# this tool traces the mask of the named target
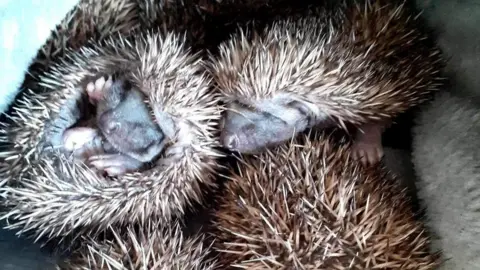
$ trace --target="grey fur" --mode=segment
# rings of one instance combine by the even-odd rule
[[[432,248],[443,250],[444,256],[447,260],[441,269],[467,270],[480,269],[480,245],[478,241],[480,234],[480,166],[478,166],[480,158],[480,106],[469,100],[454,96],[449,93],[442,93],[420,113],[413,131],[413,162],[418,178],[417,186],[420,203],[426,208],[427,224],[439,238],[433,239]]]

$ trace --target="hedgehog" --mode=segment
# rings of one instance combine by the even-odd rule
[[[431,103],[425,105],[414,120],[416,124],[413,127],[413,145],[412,158],[417,179],[416,186],[420,205],[425,208],[426,224],[436,236],[432,240],[432,249],[442,251],[445,261],[440,269],[480,269],[480,264],[478,238],[480,234],[478,206],[478,196],[480,189],[480,171],[478,167],[478,162],[480,155],[479,149],[480,145],[477,139],[480,135],[480,120],[479,105],[468,98],[459,97],[448,92],[438,94]]]
[[[13,219],[9,228],[20,228],[22,232],[32,232],[39,237],[62,237],[73,232],[88,233],[116,225],[121,226],[134,223],[143,224],[152,217],[167,222],[172,218],[181,216],[192,203],[201,203],[205,191],[215,187],[215,172],[222,165],[215,161],[223,155],[218,148],[218,125],[221,115],[218,93],[212,91],[200,52],[192,51],[186,33],[186,27],[167,16],[164,22],[157,29],[132,33],[128,35],[115,34],[102,41],[93,41],[79,50],[71,50],[68,55],[43,75],[39,90],[26,90],[26,94],[16,100],[7,120],[0,124],[0,141],[3,145],[0,151],[0,167],[1,191],[7,211],[2,218]],[[84,81],[100,74],[120,71],[145,95],[145,105],[150,109],[150,115],[162,130],[168,141],[158,162],[152,168],[141,171],[127,173],[114,178],[100,175],[84,164],[62,153],[62,134],[82,117],[85,97]]]
[[[254,20],[241,26],[229,39],[219,45],[218,52],[210,54],[209,67],[216,88],[221,94],[227,110],[223,119],[221,142],[227,149],[246,154],[252,154],[269,147],[286,142],[293,136],[313,127],[321,128],[334,126],[354,132],[354,153],[363,163],[374,164],[381,160],[383,153],[381,138],[383,130],[388,127],[396,116],[431,98],[432,94],[439,90],[443,82],[442,70],[444,63],[441,51],[418,25],[420,18],[412,16],[404,1],[364,0],[346,0],[342,1],[323,1],[315,6],[284,16],[280,16],[263,26],[258,27]]]
[[[158,224],[158,222],[149,222],[148,224],[139,228],[128,226],[117,232],[111,228],[104,233],[113,235],[113,240],[85,239],[81,248],[72,254],[68,260],[58,265],[58,268],[63,270],[98,269],[123,270],[130,269],[149,269],[161,270],[180,269],[203,270],[213,270],[215,266],[215,259],[211,254],[211,244],[206,243],[207,237],[200,233],[192,236],[188,236],[183,233],[180,225],[177,221],[170,224]]]
[[[429,236],[420,221],[416,220],[405,193],[400,187],[394,175],[380,165],[365,167],[358,161],[352,160],[352,143],[346,139],[339,140],[328,133],[301,134],[288,143],[273,147],[257,155],[248,155],[239,157],[238,170],[230,175],[224,192],[218,199],[218,207],[214,213],[211,231],[215,238],[214,248],[218,254],[219,269],[432,269],[438,264],[439,255],[428,250]]]

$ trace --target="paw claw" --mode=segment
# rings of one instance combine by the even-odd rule
[[[380,145],[367,144],[359,143],[355,143],[353,150],[353,157],[361,162],[365,166],[369,165],[373,165],[379,162],[383,157],[383,153],[382,146]]]
[[[94,103],[103,97],[103,94],[105,90],[110,88],[111,87],[113,83],[113,79],[111,75],[107,76],[107,75],[103,76],[102,76],[93,82],[89,82],[86,87],[86,90],[89,97],[91,103]]]
[[[103,163],[99,160],[95,160],[89,159],[89,164],[94,167],[98,170],[103,170],[105,168],[105,164]]]
[[[89,82],[86,87],[87,94],[88,92],[89,94],[93,92],[95,89],[95,84],[93,82]]]
[[[185,147],[181,146],[170,146],[165,152],[165,157],[160,159],[157,163],[158,165],[167,166],[176,163],[180,160],[181,160],[184,155],[185,149]]]
[[[104,77],[103,76],[101,77],[95,81],[95,88],[96,90],[100,90],[103,89],[106,81]]]
[[[369,125],[364,128],[365,132],[357,134],[353,147],[352,157],[360,161],[364,166],[373,165],[377,164],[382,159],[384,154],[382,145],[381,136],[382,126],[374,125]]]
[[[113,82],[112,76],[108,76],[105,83],[103,87],[104,89],[108,89],[112,86]]]

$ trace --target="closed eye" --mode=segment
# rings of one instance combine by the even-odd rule
[[[272,118],[277,119],[283,122],[285,122],[280,118],[269,112],[262,110],[259,107],[237,101],[236,103],[235,101],[235,107],[241,109],[242,112],[247,112],[256,114],[260,114],[265,118]],[[239,111],[234,109],[231,109],[233,112],[238,113],[242,115],[243,114]]]

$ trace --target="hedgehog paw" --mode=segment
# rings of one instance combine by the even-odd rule
[[[91,128],[81,127],[76,128],[71,128],[66,130],[63,135],[63,141],[65,150],[73,152],[74,151],[83,148],[87,144],[93,140],[98,134],[97,130]]]
[[[141,168],[143,164],[139,161],[128,156],[120,154],[106,154],[104,155],[96,155],[89,158],[89,163],[97,169],[97,170],[104,171],[110,176],[117,176],[125,174],[125,173],[135,171]]]
[[[178,163],[183,157],[185,155],[186,147],[182,146],[170,146],[165,152],[165,156],[158,161],[158,164],[164,166],[169,166],[172,164]]]
[[[101,146],[101,139],[96,129],[85,127],[74,127],[66,130],[63,134],[63,148],[68,154],[72,154],[73,158],[85,159],[94,154],[98,154],[102,151]]]
[[[356,160],[360,160],[361,163],[366,166],[369,165],[374,165],[382,159],[384,154],[383,150],[382,141],[381,134],[382,136],[383,127],[377,124],[363,125],[358,131],[353,146],[353,156]]]
[[[106,89],[108,89],[112,86],[113,82],[113,80],[112,76],[102,76],[99,78],[94,82],[89,82],[86,87],[86,90],[89,97],[90,103],[94,103],[99,100],[102,99],[104,93]]]

